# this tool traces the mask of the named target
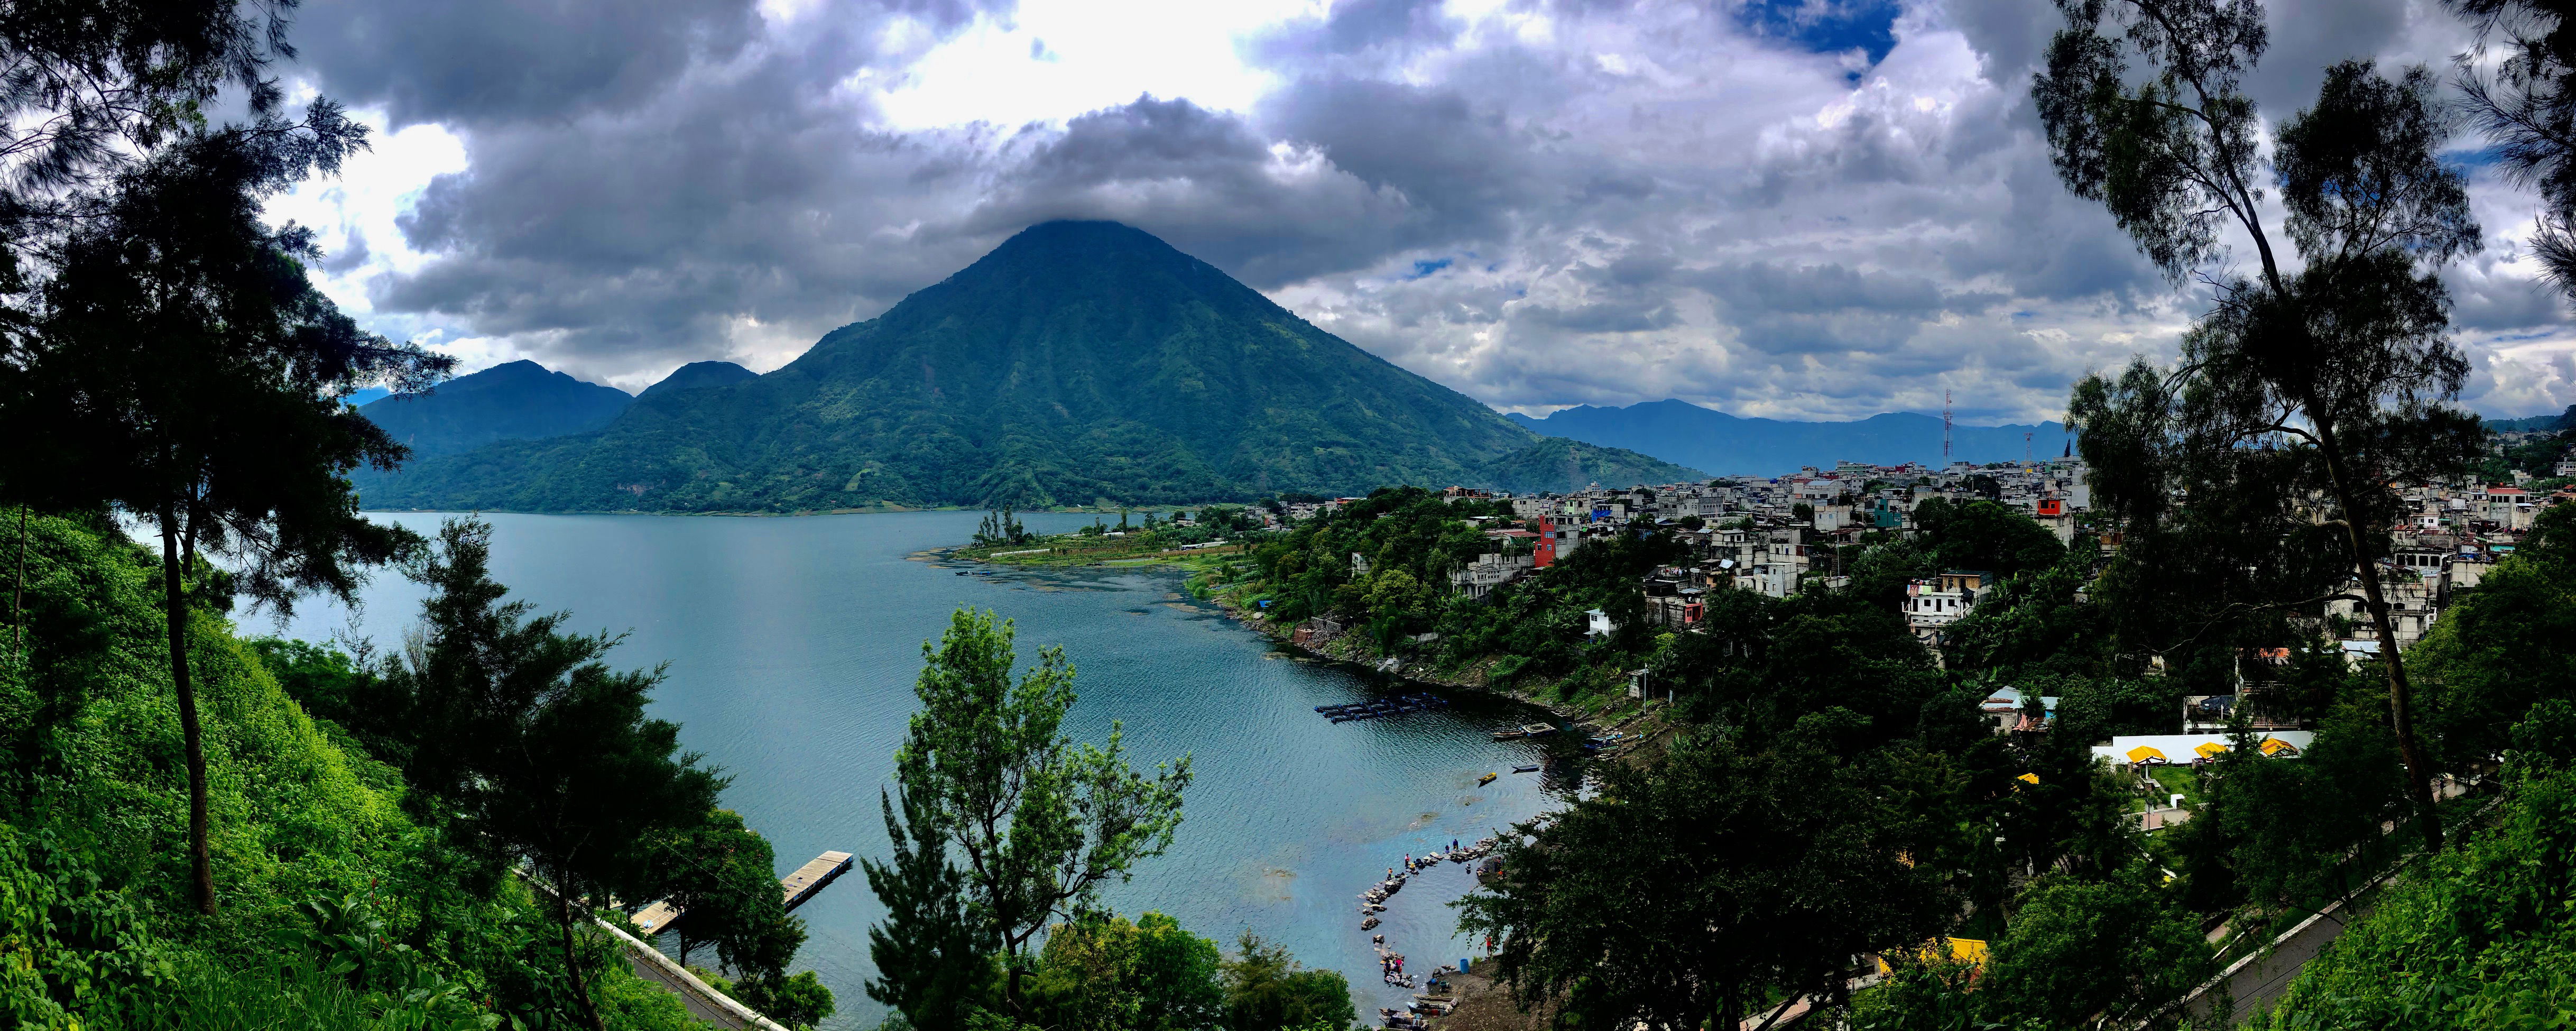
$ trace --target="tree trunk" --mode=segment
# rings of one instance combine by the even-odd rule
[[[2428,848],[2438,852],[2444,841],[2431,785],[2431,772],[2423,756],[2415,730],[2410,686],[2374,563],[2366,550],[2353,490],[2332,431],[2320,425],[2317,437],[2343,514],[2345,529],[2365,596],[2365,604],[2381,646],[2383,663],[2387,674],[2392,725],[2408,780],[2409,796]]]
[[[1021,964],[1019,952],[1015,949],[1006,949],[1007,965],[1005,989],[1005,999],[1012,1016],[1017,1020],[1025,1021],[1026,1017],[1021,1005],[1020,988]]]
[[[582,972],[575,940],[570,894],[559,877],[552,891],[558,903],[560,942],[567,973],[572,989],[586,1022],[596,1031],[608,1031],[591,995]]]
[[[164,563],[165,620],[168,640],[169,662],[182,727],[189,788],[189,847],[196,902],[201,915],[215,915],[215,896],[208,841],[208,792],[201,730],[190,673],[186,647],[187,605],[183,585],[176,515],[166,508],[159,514]]]

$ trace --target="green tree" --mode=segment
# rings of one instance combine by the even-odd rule
[[[361,644],[358,657],[299,640],[264,638],[251,641],[250,646],[281,686],[309,715],[343,729],[370,755],[398,768],[407,762],[417,731],[411,718],[409,696],[383,678],[370,649]]]
[[[1983,1016],[2001,1025],[2058,1028],[2124,1025],[2194,988],[2209,973],[2210,951],[2190,914],[2179,909],[2153,882],[2154,870],[2140,864],[2101,881],[2046,874],[2025,890],[2006,934],[1994,943],[1979,995]]]
[[[1839,1001],[1854,956],[1921,943],[1939,932],[1957,907],[1937,872],[1908,862],[1909,852],[1932,849],[1932,834],[1899,812],[1861,764],[1836,757],[1859,752],[1852,734],[1866,722],[1845,711],[1815,713],[1774,750],[1754,751],[1724,737],[1677,746],[1662,761],[1607,769],[1600,796],[1576,803],[1547,825],[1504,836],[1498,853],[1503,871],[1487,888],[1460,901],[1462,927],[1501,939],[1495,968],[1520,999],[1563,998],[1562,1027],[1625,1030],[1639,1022],[1662,1027],[1736,1027],[1758,1001],[1786,992]]]
[[[665,886],[653,864],[652,842],[707,818],[724,780],[678,748],[676,724],[646,717],[645,707],[660,671],[612,671],[602,659],[615,637],[561,633],[566,613],[530,616],[528,603],[504,601],[507,589],[488,577],[491,525],[473,520],[448,520],[434,552],[420,563],[416,575],[435,592],[424,604],[420,642],[391,673],[413,696],[425,729],[405,776],[451,821],[465,844],[504,868],[524,868],[542,878],[554,902],[558,946],[586,1024],[607,1031],[585,976],[586,951],[577,943],[575,909],[612,897],[652,898]]]
[[[224,587],[194,601],[221,605],[236,591],[285,611],[297,595],[318,590],[349,598],[364,567],[392,559],[418,540],[413,534],[361,518],[345,474],[363,464],[390,469],[406,452],[340,399],[367,382],[417,389],[445,372],[452,360],[362,332],[307,280],[303,262],[317,256],[308,229],[267,229],[260,202],[316,170],[327,172],[364,143],[363,130],[318,101],[304,120],[192,133],[116,176],[113,191],[54,248],[34,330],[0,364],[0,433],[17,442],[0,478],[21,501],[60,511],[114,506],[152,523],[162,540],[164,620],[191,784],[189,848],[199,911],[214,913],[215,888],[208,848],[203,732],[184,642],[193,591]],[[232,574],[199,576],[199,552],[233,557]]]
[[[2208,783],[2210,796],[2183,839],[2186,848],[2225,849],[2226,883],[2265,918],[2315,911],[2363,886],[2383,859],[2368,847],[2380,839],[2382,824],[2404,814],[2404,772],[2384,717],[2370,707],[2345,704],[2332,713],[2298,761],[2279,761],[2262,756],[2252,735],[2240,735],[2237,748],[2219,757]],[[2196,880],[2209,876],[2205,857],[2196,857],[2185,869]]]
[[[1191,778],[1188,755],[1157,766],[1153,776],[1138,772],[1125,759],[1122,725],[1114,723],[1107,745],[1075,744],[1060,727],[1075,698],[1073,669],[1059,648],[1042,649],[1037,665],[1015,680],[1014,626],[987,613],[959,609],[936,647],[925,641],[923,671],[915,687],[922,708],[911,717],[905,742],[896,755],[896,780],[907,807],[899,824],[892,803],[886,805],[890,837],[956,855],[968,913],[1002,952],[1004,1000],[1012,1019],[1027,1020],[1020,984],[1031,960],[1031,944],[1052,918],[1073,919],[1094,906],[1100,887],[1130,879],[1134,863],[1163,853],[1181,817],[1181,793]]]
[[[1955,502],[1935,497],[1917,504],[1912,514],[1933,564],[1941,569],[1974,569],[2005,577],[2051,568],[2064,560],[2067,550],[2054,534],[2029,517],[1989,500]]]
[[[268,71],[273,60],[296,56],[285,41],[291,2],[252,6],[225,0],[177,0],[153,3],[88,3],[24,8],[0,25],[0,56],[17,84],[0,101],[0,231],[7,274],[14,280],[24,249],[44,246],[87,214],[91,188],[200,124],[203,110],[230,96],[262,119],[279,111],[286,97]]]
[[[1109,913],[1087,913],[1073,922],[1057,925],[1050,931],[1027,990],[1034,1023],[1061,1031],[1192,1031],[1220,1026],[1226,996],[1219,980],[1220,955],[1214,942],[1189,934],[1168,916],[1150,911],[1132,923]]]
[[[974,547],[984,547],[1025,543],[1032,537],[1016,518],[1013,508],[1006,505],[997,512],[988,512],[979,525],[973,539]]]
[[[700,821],[672,829],[653,840],[651,864],[662,873],[662,899],[683,912],[674,925],[679,960],[685,965],[692,948],[712,942],[732,942],[731,954],[751,955],[761,951],[755,940],[783,919],[783,899],[774,872],[775,852],[763,837],[747,828],[737,812],[715,809]]]
[[[2576,754],[2576,724],[2565,702],[2546,703],[2518,728],[2518,747],[2504,776],[2505,798],[2487,828],[2463,834],[2462,846],[2434,856],[2408,874],[2305,967],[2257,1026],[2265,1029],[2370,1027],[2443,1029],[2540,1028],[2562,1021],[2576,1002],[2576,919],[2576,780],[2559,757]]]
[[[2576,680],[2576,505],[2561,504],[2544,511],[2517,551],[2483,576],[2477,586],[2459,593],[2411,654],[2426,684],[2426,720],[2438,750],[2455,762],[2496,754],[2509,747],[2508,732],[2536,704],[2550,697],[2566,697]]]
[[[899,786],[894,793],[881,791],[881,807],[893,848],[889,862],[865,859],[860,862],[871,889],[888,910],[886,918],[869,928],[869,951],[878,973],[864,985],[870,998],[901,1011],[909,1025],[921,1031],[961,1031],[998,978],[991,957],[999,943],[990,922],[970,910],[966,875],[946,850],[947,835],[940,827],[941,812],[931,807],[932,795],[915,795]],[[896,794],[901,795],[902,816],[896,814]]]
[[[834,996],[813,971],[802,971],[791,977],[771,977],[736,985],[743,992],[742,1001],[757,1012],[789,1027],[811,1028],[836,1012]]]
[[[2053,41],[2033,92],[2061,178],[2073,193],[2103,203],[2151,261],[2177,282],[2196,271],[2220,269],[2218,305],[2186,335],[2178,382],[2181,433],[2194,448],[2233,449],[2286,441],[2312,467],[2381,644],[2393,720],[2421,823],[2438,844],[2428,761],[2418,744],[2410,687],[2376,568],[2397,503],[2391,486],[2465,466],[2478,445],[2477,418],[2441,405],[2459,394],[2470,365],[2448,338],[2448,297],[2437,268],[2478,246],[2461,173],[2437,160],[2445,132],[2430,73],[2413,68],[2391,81],[2362,60],[2329,67],[2316,103],[2280,125],[2268,159],[2258,141],[2256,108],[2241,86],[2266,47],[2263,9],[2251,0],[2059,0],[2069,24]],[[2223,271],[2222,227],[2247,233],[2260,261],[2252,278]],[[2267,177],[2278,192],[2281,232],[2296,248],[2304,266],[2287,273],[2275,252],[2261,189]],[[2097,414],[2086,395],[2103,389],[2097,376],[2078,388],[2069,419],[2082,424]]]
[[[1348,982],[1339,971],[1303,968],[1283,947],[1268,943],[1246,930],[1239,940],[1236,953],[1222,961],[1224,988],[1224,1026],[1230,1031],[1283,1031],[1321,1026],[1333,1029],[1349,1028],[1355,1019]]]

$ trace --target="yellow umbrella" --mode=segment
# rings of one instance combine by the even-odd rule
[[[2205,758],[2221,754],[2229,750],[2227,746],[2219,742],[2212,741],[2203,743],[2195,748],[2195,753]]]
[[[2159,750],[2151,746],[2139,746],[2132,749],[2127,753],[2127,757],[2131,763],[2140,764],[2151,762],[2168,762],[2166,755]]]
[[[2024,773],[2015,779],[2031,784],[2035,786],[2041,783],[2040,778],[2037,777],[2035,773]]]
[[[2271,757],[2283,756],[2290,757],[2298,756],[2300,752],[2296,746],[2277,738],[2267,738],[2259,746],[2264,755]]]

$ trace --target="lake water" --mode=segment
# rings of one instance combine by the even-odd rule
[[[521,599],[574,614],[568,628],[627,633],[613,660],[626,667],[669,663],[653,712],[683,724],[682,741],[733,776],[723,802],[774,843],[782,873],[829,849],[883,857],[887,847],[878,801],[910,712],[922,649],[960,605],[988,608],[1017,621],[1021,657],[1061,644],[1077,669],[1080,698],[1067,723],[1076,739],[1098,741],[1121,719],[1138,766],[1188,752],[1196,772],[1174,846],[1108,895],[1123,915],[1158,909],[1229,949],[1243,929],[1289,946],[1304,963],[1344,971],[1365,1017],[1409,994],[1381,983],[1369,933],[1381,933],[1418,973],[1471,952],[1445,903],[1468,890],[1472,875],[1453,863],[1422,875],[1391,900],[1376,932],[1359,931],[1358,895],[1400,861],[1558,807],[1571,784],[1557,774],[1510,774],[1541,759],[1542,744],[1490,740],[1491,730],[1544,715],[1528,708],[1469,693],[1450,711],[1333,725],[1312,708],[1405,689],[1361,670],[1297,658],[1183,593],[1174,572],[1108,569],[962,576],[919,555],[970,537],[980,513],[940,512],[780,518],[494,515],[493,573]],[[797,911],[811,930],[798,967],[815,969],[839,999],[832,1028],[873,1028],[884,1009],[866,997],[866,930],[883,912],[856,869]],[[368,587],[359,613],[309,604],[282,632],[314,641],[345,633],[392,645],[416,618],[421,587],[387,574]],[[1090,521],[1089,516],[1027,515],[1032,530],[1056,533]],[[440,515],[390,514],[378,517],[434,535]]]

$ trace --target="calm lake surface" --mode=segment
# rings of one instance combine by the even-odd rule
[[[570,629],[627,633],[612,659],[624,667],[669,663],[653,712],[683,725],[682,741],[734,777],[723,802],[774,843],[782,873],[829,849],[882,857],[887,848],[878,802],[910,712],[922,649],[960,605],[988,608],[1016,621],[1024,666],[1041,646],[1062,645],[1079,672],[1068,730],[1080,740],[1102,740],[1117,719],[1139,767],[1187,752],[1197,771],[1174,846],[1108,895],[1122,915],[1158,909],[1229,949],[1244,929],[1289,946],[1304,963],[1343,970],[1365,1018],[1409,994],[1381,983],[1369,933],[1382,933],[1416,973],[1471,953],[1446,902],[1466,892],[1472,876],[1452,863],[1418,877],[1392,900],[1376,932],[1359,931],[1358,895],[1400,861],[1561,806],[1573,777],[1508,771],[1541,760],[1542,744],[1491,741],[1491,730],[1545,714],[1471,693],[1451,711],[1334,726],[1311,710],[1405,688],[1357,669],[1298,659],[1182,593],[1177,573],[1112,569],[960,576],[919,553],[965,542],[981,514],[944,512],[780,518],[494,515],[494,576],[541,609],[571,611]],[[867,927],[883,913],[856,869],[798,910],[812,934],[799,957],[838,997],[834,1028],[873,1028],[884,1009],[865,996]],[[281,632],[317,642],[341,633],[393,647],[416,618],[422,588],[387,573],[368,588],[360,612],[309,604]],[[1033,531],[1060,532],[1091,521],[1089,516],[1038,514],[1024,518]],[[376,516],[434,536],[442,515],[402,513]]]

